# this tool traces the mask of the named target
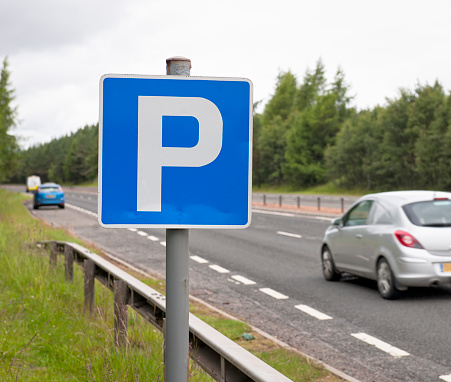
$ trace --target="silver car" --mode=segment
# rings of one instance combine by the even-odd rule
[[[348,273],[377,281],[378,291],[384,299],[394,299],[399,297],[400,292],[410,287],[425,287],[451,284],[451,192],[420,191],[401,191],[370,194],[362,197],[340,218],[334,219],[331,226],[326,230],[321,251],[322,268],[325,279],[329,281],[338,281],[343,273]]]

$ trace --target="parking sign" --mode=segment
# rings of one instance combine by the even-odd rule
[[[252,99],[252,83],[246,79],[201,77],[104,75],[100,82],[99,165],[99,198],[98,215],[99,223],[105,227],[217,228],[245,228],[250,224],[251,210]]]

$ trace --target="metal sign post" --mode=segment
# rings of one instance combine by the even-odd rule
[[[190,77],[191,60],[181,57],[167,59],[167,75],[146,75],[106,74],[101,77],[100,84],[99,151],[99,188],[98,219],[101,226],[107,228],[166,228],[166,279],[167,289],[166,312],[166,382],[185,382],[188,377],[189,335],[189,229],[248,228],[251,219],[252,189],[252,81],[242,78]],[[124,197],[118,203],[117,188],[119,184]]]
[[[168,228],[166,231],[166,326],[165,349],[165,372],[166,382],[173,382],[188,381],[189,334],[189,229],[176,229]],[[168,75],[190,75],[191,61],[180,57],[166,59]]]

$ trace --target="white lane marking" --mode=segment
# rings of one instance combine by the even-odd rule
[[[141,236],[147,236],[149,235],[145,232],[141,231],[137,231],[137,234]]]
[[[133,232],[137,232],[138,230],[134,228],[128,228],[129,231]]]
[[[160,241],[160,244],[165,247],[166,247],[166,242],[164,241]]]
[[[350,335],[361,340],[369,344],[374,346],[379,349],[395,357],[409,356],[410,354],[389,344],[369,335],[364,333],[355,333]]]
[[[451,382],[451,374],[449,375],[443,375],[439,377],[441,379],[447,382]]]
[[[209,267],[219,273],[230,273],[230,271],[218,265],[210,265]]]
[[[269,288],[261,288],[260,291],[276,299],[288,299],[289,297],[282,294]]]
[[[281,216],[292,217],[296,215],[290,213],[276,212],[271,211],[257,210],[253,209],[252,212],[264,214],[274,215]]]
[[[87,214],[97,217],[97,214],[88,210],[86,210],[82,208],[78,207],[74,205],[68,204],[70,203],[66,203],[64,204],[68,207],[84,213]]]
[[[253,285],[257,283],[253,281],[242,276],[238,275],[235,275],[231,277],[233,279],[240,282],[241,283],[245,285]]]
[[[150,235],[149,234],[148,239],[154,241],[159,241],[159,238],[156,237],[152,235]]]
[[[190,256],[191,259],[197,262],[202,264],[207,263],[208,263],[208,260],[202,258],[198,256]]]
[[[298,239],[302,238],[302,236],[298,234],[290,233],[289,232],[277,231],[278,236],[279,235],[291,237],[296,238],[300,238]]]
[[[328,320],[333,318],[308,306],[301,304],[300,305],[296,305],[295,308],[304,312],[320,320]]]
[[[332,222],[333,219],[329,217],[315,217],[315,219],[320,220],[329,221],[327,222]]]

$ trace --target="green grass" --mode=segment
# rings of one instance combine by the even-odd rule
[[[113,340],[113,294],[96,281],[96,314],[92,317],[83,315],[83,271],[75,266],[73,283],[64,281],[64,267],[61,260],[53,270],[49,266],[48,252],[35,248],[35,241],[52,240],[71,241],[89,247],[63,230],[54,229],[31,217],[21,203],[27,196],[0,189],[0,197],[3,202],[0,207],[0,381],[84,381],[93,382],[134,381],[163,381],[162,334],[132,310],[128,308],[128,348],[121,352],[115,351]],[[295,381],[340,381],[321,367],[314,367],[305,359],[295,353],[280,349],[273,343],[253,332],[255,339],[247,342],[240,336],[245,332],[251,332],[250,327],[243,322],[225,319],[216,312],[208,310],[204,305],[193,303],[190,310],[199,317]],[[213,379],[191,364],[190,381],[207,382]],[[145,283],[164,293],[165,285],[162,280],[144,279]],[[88,248],[95,252],[95,248]]]

